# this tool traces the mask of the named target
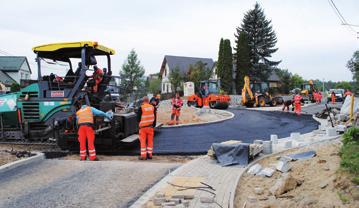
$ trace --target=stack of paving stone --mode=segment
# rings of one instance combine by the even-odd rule
[[[189,207],[191,202],[194,198],[194,195],[192,194],[175,194],[171,196],[166,196],[165,194],[158,192],[160,193],[156,193],[154,197],[144,206],[147,208],[154,208],[165,207],[180,208],[184,208]]]

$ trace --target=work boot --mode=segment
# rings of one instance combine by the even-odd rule
[[[147,159],[152,160],[152,155],[148,154],[147,155]]]
[[[139,160],[146,160],[147,158],[139,156]]]
[[[99,161],[99,160],[96,156],[96,158],[91,161]]]

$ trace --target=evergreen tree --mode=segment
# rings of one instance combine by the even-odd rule
[[[250,75],[249,72],[251,66],[250,57],[250,52],[249,45],[246,33],[242,31],[238,35],[234,35],[236,36],[236,44],[234,57],[235,61],[235,66],[236,76],[235,80],[236,84],[236,89],[237,93],[240,93],[242,88],[243,88],[244,82],[244,78],[246,75]]]
[[[139,60],[135,50],[131,50],[126,60],[122,66],[122,70],[120,71],[121,81],[121,89],[123,89],[124,90],[126,94],[131,93],[133,93],[134,89],[135,89],[139,90],[145,86],[144,81],[145,81],[144,76],[145,71]]]
[[[218,59],[216,65],[216,74],[219,78],[222,77],[223,70],[224,66],[223,64],[224,54],[224,50],[223,45],[224,47],[224,42],[223,38],[221,38],[219,46],[218,57]]]
[[[221,79],[221,87],[225,92],[230,93],[232,92],[233,76],[233,57],[231,44],[229,39],[225,39],[223,45],[224,50],[223,65],[223,71]]]
[[[266,19],[265,15],[263,10],[258,3],[256,3],[254,9],[250,10],[246,13],[244,17],[243,22],[240,27],[238,27],[236,32],[237,42],[239,42],[240,33],[243,32],[247,35],[249,49],[250,55],[250,67],[249,76],[257,78],[263,80],[267,80],[270,74],[274,67],[280,63],[280,61],[273,61],[269,60],[274,52],[278,50],[275,46],[277,42],[277,38],[275,33],[272,28],[271,21]],[[238,51],[235,52],[238,53]]]
[[[224,41],[223,37],[220,42],[219,50],[218,55],[218,59],[216,69],[216,73],[218,77],[221,81],[221,89],[227,93],[231,93],[232,91],[232,83],[233,77],[232,79],[233,62],[233,58],[231,44],[229,39],[225,39]]]

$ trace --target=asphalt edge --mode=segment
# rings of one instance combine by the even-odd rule
[[[311,145],[326,143],[340,138],[343,135],[338,135],[336,136],[327,138],[327,139],[315,142],[309,143],[305,145],[295,147],[286,149],[260,157],[255,160],[254,160],[248,165],[245,168],[242,172],[243,173],[239,174],[232,188],[230,199],[230,204],[229,208],[234,208],[234,202],[236,193],[236,189],[240,182],[240,180],[243,174],[247,172],[249,168],[256,164],[260,161],[269,157],[275,156],[283,153],[284,152],[310,146]]]
[[[200,123],[190,123],[186,124],[172,125],[165,125],[160,128],[176,128],[192,126],[197,126],[210,124],[223,122],[224,121],[232,119],[235,116],[234,113],[230,112],[231,111],[223,110],[211,109],[211,110],[219,112],[225,112],[229,114],[230,114],[230,116],[226,118],[218,119],[220,120],[211,121]]]
[[[137,199],[129,208],[139,208],[144,206],[146,202],[147,202],[155,195],[157,191],[159,191],[161,187],[165,184],[167,184],[173,176],[174,175],[178,172],[182,170],[184,167],[185,166],[194,162],[203,157],[205,157],[208,155],[204,155],[188,162],[180,166],[165,176],[150,188]]]
[[[37,155],[32,156],[28,158],[22,159],[9,163],[5,164],[1,166],[0,167],[0,174],[10,170],[12,170],[21,166],[25,165],[45,159],[45,157],[44,153],[38,152],[33,152]]]

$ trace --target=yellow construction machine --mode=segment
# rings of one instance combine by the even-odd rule
[[[245,76],[244,79],[244,85],[242,91],[242,105],[246,106],[247,107],[264,107],[267,105],[274,106],[283,104],[283,98],[278,96],[276,97],[272,97],[268,91],[269,90],[268,83],[256,81],[250,84],[250,80],[249,76]],[[253,93],[254,90],[254,95]]]

